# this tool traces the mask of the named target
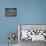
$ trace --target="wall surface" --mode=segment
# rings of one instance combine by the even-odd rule
[[[17,27],[18,24],[46,24],[46,0],[0,0],[0,44],[7,44],[8,42],[7,35],[8,37],[9,32],[18,32]],[[17,16],[15,17],[5,17],[5,8],[17,8]],[[16,40],[16,42],[17,42],[17,41]]]

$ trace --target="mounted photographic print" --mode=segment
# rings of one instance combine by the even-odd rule
[[[16,16],[17,14],[17,8],[5,8],[5,16],[11,16],[9,17],[13,16]]]

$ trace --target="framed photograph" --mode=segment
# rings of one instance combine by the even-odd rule
[[[5,16],[11,16],[9,17],[13,16],[16,16],[17,14],[17,8],[5,8]]]

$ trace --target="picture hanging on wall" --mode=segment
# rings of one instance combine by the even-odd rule
[[[5,16],[11,16],[9,17],[13,16],[16,16],[17,14],[17,8],[5,8]]]

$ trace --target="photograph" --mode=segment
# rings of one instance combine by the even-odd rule
[[[5,16],[16,16],[17,14],[17,8],[5,8]]]

